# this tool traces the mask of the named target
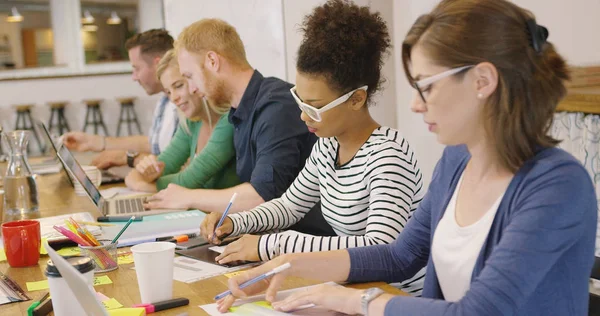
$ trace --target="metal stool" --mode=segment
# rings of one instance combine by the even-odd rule
[[[29,104],[22,105],[17,105],[15,106],[17,117],[16,119],[15,130],[27,130],[31,132],[36,140],[39,147],[41,153],[45,152],[44,146],[41,141],[34,127],[33,120],[31,114],[31,108],[35,105]],[[28,145],[28,151],[30,146],[31,142]]]
[[[64,114],[64,110],[68,102],[50,102],[49,105],[51,109],[51,113],[48,125],[48,130],[51,132],[55,127],[58,131],[58,134],[61,135],[71,130],[67,122],[66,118]],[[54,121],[57,121],[56,127]],[[56,114],[56,120],[54,119]]]
[[[120,136],[121,125],[124,121],[127,125],[128,135],[133,135],[132,130],[131,124],[134,123],[137,128],[138,132],[137,134],[142,134],[141,127],[138,120],[134,107],[134,102],[135,98],[130,97],[128,98],[119,98],[117,99],[121,105],[119,120],[117,129],[116,136]],[[123,117],[125,113],[125,118]]]
[[[94,134],[98,134],[98,126],[102,127],[105,135],[109,137],[109,133],[103,120],[102,111],[101,113],[100,103],[103,101],[100,99],[91,99],[89,100],[82,100],[87,106],[86,114],[85,119],[85,123],[83,129],[84,133],[87,130],[88,124],[92,124],[94,128]],[[89,119],[90,113],[92,116],[92,120]]]

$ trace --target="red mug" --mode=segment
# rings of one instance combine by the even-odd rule
[[[38,263],[40,255],[41,236],[40,223],[34,220],[19,220],[21,221],[16,221],[4,223],[1,226],[4,244],[4,249],[8,262],[11,267],[25,267],[35,265]]]

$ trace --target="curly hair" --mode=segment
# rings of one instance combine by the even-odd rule
[[[329,0],[323,5],[314,9],[311,15],[305,16],[301,29],[305,35],[298,51],[297,66],[298,71],[309,75],[324,76],[332,89],[337,90],[340,94],[345,93],[364,85],[368,85],[367,104],[369,104],[373,94],[378,91],[385,80],[381,74],[383,63],[391,44],[388,28],[380,14],[370,12],[369,7],[361,7],[347,0]]]
[[[134,35],[126,41],[125,46],[126,50],[130,50],[136,47],[140,46],[141,53],[150,55],[155,56],[163,56],[168,50],[173,49],[174,40],[170,34],[166,30],[162,29],[152,29],[141,33],[139,33]]]

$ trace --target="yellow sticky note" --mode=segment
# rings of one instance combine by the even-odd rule
[[[120,309],[116,309],[108,310],[109,315],[114,316],[141,316],[146,315],[145,308],[118,308]]]
[[[245,271],[236,271],[229,273],[225,273],[224,276],[228,277],[226,278],[231,278],[238,275],[243,273]]]
[[[257,306],[269,309],[269,310],[273,310],[273,307],[272,307],[270,302],[266,301],[255,301],[257,302],[247,303],[247,304],[251,304]],[[234,312],[235,312],[243,306],[246,305],[245,303],[244,305],[242,305],[234,307],[230,307],[229,311]]]
[[[47,289],[49,288],[48,280],[42,280],[44,281],[30,282],[26,282],[27,290],[30,291],[35,291]]]
[[[65,247],[67,248],[62,248],[56,252],[62,256],[73,256],[80,255],[80,251],[79,247]]]
[[[104,276],[96,277],[94,280],[94,286],[101,285],[111,284],[113,283],[111,279],[106,275],[102,275]]]
[[[111,298],[111,299],[103,301],[102,302],[102,303],[107,310],[115,309],[123,307],[123,305],[118,302],[115,298]]]
[[[48,242],[47,241],[47,238],[41,238],[40,250],[40,254],[45,255],[47,255],[48,254],[45,248],[43,247],[44,243]]]
[[[118,263],[119,265],[124,264],[129,264],[134,262],[133,257],[134,256],[130,253],[128,254],[122,255],[118,255]]]
[[[47,289],[49,288],[48,281],[49,280],[42,280],[44,281],[30,282],[26,282],[26,284],[28,291],[35,291]],[[101,285],[111,284],[113,283],[111,279],[107,276],[106,275],[94,278],[94,286]]]
[[[0,262],[5,261],[7,260],[5,252],[3,248],[0,248]]]

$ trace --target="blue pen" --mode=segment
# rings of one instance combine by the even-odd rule
[[[237,193],[234,193],[230,200],[228,205],[221,217],[213,232],[211,240],[211,244],[213,242],[216,234],[216,230],[221,226],[229,211],[237,195]]]
[[[262,280],[270,277],[275,274],[279,273],[290,268],[291,264],[289,262],[275,268],[268,272],[258,276],[241,284],[238,288],[243,289],[253,284]],[[231,294],[233,294],[229,290],[217,295],[214,300],[219,300]]]

